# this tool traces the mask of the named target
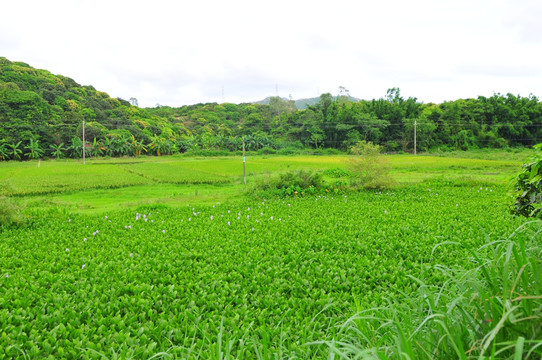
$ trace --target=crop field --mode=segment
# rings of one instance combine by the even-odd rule
[[[10,164],[0,164],[0,181],[4,181],[4,192],[25,205],[26,224],[0,228],[0,358],[59,358],[120,359],[177,358],[224,359],[342,358],[332,343],[345,340],[344,328],[355,314],[419,292],[421,276],[430,285],[441,286],[447,279],[437,267],[475,269],[472,251],[494,241],[514,236],[533,238],[519,230],[526,221],[509,215],[508,180],[520,167],[522,159],[494,160],[397,156],[389,159],[398,184],[391,189],[266,199],[245,195],[237,159],[164,159],[159,162],[118,160],[80,166],[74,162]],[[346,166],[342,157],[255,158],[251,179],[269,172],[298,168],[323,170]],[[132,197],[145,195],[157,201],[140,202]],[[80,179],[100,175],[83,183]],[[482,253],[492,256],[488,247]],[[370,343],[361,337],[360,344]]]

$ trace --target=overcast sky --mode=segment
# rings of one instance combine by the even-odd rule
[[[542,97],[542,0],[402,0],[314,1],[164,0],[143,1],[91,0],[18,0],[2,2],[0,28],[0,56],[72,78],[81,85],[91,85],[113,97],[137,98],[141,107],[160,105],[178,106],[203,102],[250,102],[277,95],[294,99],[317,96],[326,92],[337,94],[339,86],[345,87],[354,96],[364,99],[383,98],[388,88],[399,87],[404,98],[412,96],[425,103],[452,100],[498,93]]]

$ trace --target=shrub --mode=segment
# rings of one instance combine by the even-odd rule
[[[350,148],[350,152],[354,155],[349,159],[349,169],[353,174],[352,186],[355,188],[368,189],[377,189],[388,188],[394,183],[389,173],[389,166],[386,158],[381,153],[381,147],[370,142],[362,141]]]
[[[324,175],[334,178],[340,178],[349,177],[353,175],[352,172],[349,171],[344,169],[339,168],[335,168],[333,169],[329,169],[325,171],[324,170]]]
[[[16,204],[9,198],[5,196],[0,196],[0,226],[14,225],[18,225],[22,223],[23,218],[21,214],[21,208]]]
[[[511,209],[512,214],[528,217],[542,218],[542,157],[537,154],[531,157],[522,167],[522,169],[515,178],[514,185],[514,194],[515,202]],[[538,149],[542,148],[542,144],[539,144],[534,147]]]
[[[261,155],[268,155],[275,154],[278,152],[274,149],[269,147],[265,147],[261,149],[256,152]]]
[[[346,188],[346,183],[339,182],[332,184],[327,184],[322,178],[322,174],[308,170],[300,170],[296,171],[291,171],[273,176],[269,176],[261,179],[250,189],[251,194],[263,197],[275,197],[300,196],[313,195],[322,193],[336,193],[343,192]]]

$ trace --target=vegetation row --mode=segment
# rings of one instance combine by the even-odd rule
[[[422,103],[413,97],[403,98],[398,88],[390,88],[382,98],[370,100],[354,100],[343,87],[340,95],[323,94],[317,101],[299,110],[293,101],[272,97],[269,104],[246,103],[242,104],[218,103],[199,104],[174,108],[166,106],[140,108],[123,99],[114,99],[90,86],[81,86],[72,79],[34,68],[21,62],[12,62],[5,58],[0,58],[0,160],[35,158],[42,156],[59,157],[81,157],[84,147],[87,154],[112,156],[207,151],[241,151],[243,140],[248,151],[265,149],[270,152],[303,148],[345,150],[362,140],[381,145],[385,151],[414,151],[414,127],[417,134],[417,150],[441,150],[534,145],[542,140],[542,105],[536,96],[523,97],[510,94],[449,101],[440,104]],[[83,121],[85,125],[86,143],[82,144]]]

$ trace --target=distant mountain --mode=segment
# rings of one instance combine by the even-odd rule
[[[274,96],[269,96],[264,99],[259,101],[258,101],[251,102],[255,104],[268,105],[270,104],[271,98]],[[289,101],[290,99],[283,97],[280,98],[284,101]]]
[[[312,98],[304,98],[296,100],[294,100],[295,105],[298,110],[303,110],[310,106],[317,104],[320,98],[321,97],[314,97]],[[272,96],[269,96],[264,99],[259,101],[252,102],[256,104],[269,105],[271,97]],[[351,101],[356,102],[361,101],[359,100],[361,99],[350,96],[349,95],[348,100]],[[284,97],[280,98],[285,101],[289,101],[289,99]],[[335,96],[334,99],[335,99],[339,96]]]

